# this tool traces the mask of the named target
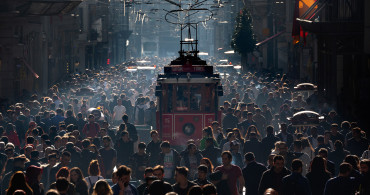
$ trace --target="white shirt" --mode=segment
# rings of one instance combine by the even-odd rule
[[[115,116],[114,120],[122,120],[122,116],[126,113],[126,109],[125,106],[121,105],[116,105],[113,110],[114,114],[115,112]]]

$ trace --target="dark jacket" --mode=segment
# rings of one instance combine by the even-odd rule
[[[261,160],[262,155],[261,154],[262,148],[262,144],[258,139],[254,138],[245,142],[243,152],[245,155],[248,152],[253,152],[255,156],[257,161],[262,162]]]
[[[324,195],[354,195],[356,190],[354,186],[355,186],[355,181],[349,177],[344,177],[338,176],[340,177],[335,177],[327,181],[324,192]]]
[[[220,165],[220,162],[218,162],[218,159],[221,155],[221,149],[218,148],[213,146],[214,147],[209,147],[204,150],[201,152],[204,158],[205,157],[210,159],[212,163],[215,167]]]
[[[293,173],[289,175],[284,177],[282,181],[283,184],[282,189],[283,195],[311,195],[311,191],[308,179],[304,177],[299,173],[293,172]]]
[[[138,140],[137,130],[135,126],[134,125],[130,123],[126,123],[127,129],[128,133],[129,131],[129,136],[132,141],[135,142]]]
[[[281,194],[282,190],[282,180],[283,178],[291,173],[288,169],[284,167],[282,171],[278,174],[274,172],[274,167],[272,167],[272,168],[264,172],[261,179],[259,186],[258,192],[260,195],[264,194],[265,190],[269,188],[271,188],[275,189],[278,193],[279,194]]]
[[[133,144],[135,144],[130,140],[129,142],[125,142],[121,139],[119,140],[118,140],[114,147],[116,149],[117,153],[117,163],[124,165],[128,165],[130,157],[134,154],[134,148]]]
[[[95,159],[97,159],[97,154],[93,152],[88,149],[83,149],[81,153],[81,159],[79,163],[81,165],[79,166],[81,170],[83,173],[83,175],[88,175],[88,168],[90,164],[91,161]]]
[[[258,194],[258,191],[259,183],[261,179],[262,175],[267,169],[264,165],[255,161],[251,161],[253,162],[249,162],[242,171],[245,182],[245,185],[247,194]]]
[[[266,137],[262,139],[261,144],[262,142],[262,161],[259,162],[266,162],[269,154],[270,154],[272,149],[275,147],[275,143],[280,140],[280,139],[272,134],[271,135],[267,135]]]
[[[149,165],[153,167],[158,164],[159,158],[160,157],[159,155],[161,152],[160,143],[161,145],[162,141],[157,142],[159,143],[155,143],[152,141],[151,140],[147,146],[146,150],[147,152],[150,156],[149,161]]]
[[[320,172],[316,173],[317,172],[310,172],[306,174],[306,176],[309,181],[311,189],[312,194],[315,195],[322,195],[324,192],[326,182],[331,178],[331,174],[328,172],[323,172],[325,173]]]
[[[185,155],[183,155],[184,162],[186,167],[190,168],[190,164],[188,152],[186,152]],[[197,164],[199,165],[200,161],[203,157],[201,153],[199,152],[195,153],[195,155],[197,160]]]
[[[228,113],[223,119],[222,123],[223,125],[223,129],[226,130],[229,128],[236,128],[238,124],[238,118],[234,115],[232,113]]]

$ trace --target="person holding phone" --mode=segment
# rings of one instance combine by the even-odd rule
[[[133,185],[129,183],[131,178],[131,174],[132,172],[130,168],[124,165],[121,165],[117,170],[117,174],[118,180],[117,184],[116,184],[112,186],[113,194],[114,195],[138,195],[138,191],[137,190]]]

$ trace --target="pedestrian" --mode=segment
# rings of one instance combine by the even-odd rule
[[[118,183],[112,186],[113,195],[125,195],[127,194],[138,195],[137,189],[131,184],[130,183],[131,173],[132,173],[130,168],[124,165],[121,165],[117,170]]]
[[[268,170],[263,173],[259,186],[258,193],[260,195],[264,194],[265,190],[269,188],[272,188],[278,192],[278,194],[281,194],[283,185],[282,181],[283,177],[287,176],[288,175],[292,173],[284,166],[285,162],[285,161],[284,157],[280,155],[275,155],[273,161],[273,166]]]
[[[302,161],[298,159],[294,159],[292,163],[292,172],[291,174],[284,177],[282,181],[282,194],[287,195],[293,195],[297,194],[304,195],[311,195],[311,191],[310,187],[309,182],[306,177],[302,176],[303,170],[303,163]]]
[[[174,191],[175,192],[179,195],[187,195],[191,187],[195,186],[196,184],[188,180],[188,175],[189,171],[188,168],[184,167],[176,167],[175,172],[175,179],[176,183],[172,186]]]
[[[313,195],[318,194],[323,194],[324,192],[326,182],[331,178],[331,173],[328,171],[327,170],[325,164],[325,160],[324,158],[320,156],[316,156],[312,161],[310,168],[310,170],[306,175],[306,176],[309,181],[311,189]]]
[[[226,151],[224,152],[223,152],[221,156],[222,158],[222,165],[215,168],[215,171],[220,171],[222,174],[222,178],[223,180],[227,180],[227,184],[230,191],[230,194],[235,195],[239,195],[237,194],[242,193],[242,190],[244,186],[244,180],[241,169],[238,166],[231,164],[232,160],[232,155],[230,152]],[[237,186],[237,181],[239,182],[239,186]]]
[[[251,152],[249,152],[244,155],[244,157],[246,165],[242,170],[243,175],[245,183],[246,193],[247,194],[258,194],[258,191],[259,183],[261,179],[262,175],[267,169],[264,165],[256,161],[254,154]]]

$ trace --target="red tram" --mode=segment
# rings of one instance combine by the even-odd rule
[[[196,52],[195,55],[180,55],[180,57],[164,67],[164,74],[158,75],[156,90],[156,96],[158,97],[157,126],[161,134],[163,140],[168,140],[173,146],[185,146],[188,139],[198,140],[202,138],[202,129],[207,126],[210,126],[212,122],[221,120],[221,114],[218,109],[219,96],[223,96],[223,92],[219,74],[214,74],[212,66],[207,65],[205,61],[197,57]]]
[[[164,67],[164,73],[158,75],[156,88],[157,104],[157,128],[161,134],[162,140],[169,140],[172,146],[184,147],[189,139],[198,140],[202,138],[202,129],[207,126],[211,125],[212,121],[221,121],[221,114],[218,109],[219,96],[223,96],[223,92],[219,74],[213,73],[213,66],[206,65],[206,61],[202,60],[198,57],[198,48],[197,31],[198,23],[210,20],[212,17],[212,12],[204,8],[200,8],[203,2],[197,2],[192,5],[184,5],[187,9],[178,4],[179,9],[168,11],[165,17],[166,21],[173,24],[180,25],[181,29],[179,57],[171,62],[170,64]],[[191,36],[195,34],[195,39]]]

